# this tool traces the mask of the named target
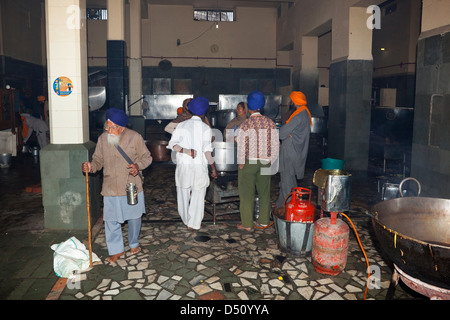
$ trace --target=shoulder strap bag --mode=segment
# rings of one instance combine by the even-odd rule
[[[119,145],[116,146],[117,149],[129,164],[133,164],[133,162],[129,157]],[[142,183],[144,183],[144,179],[140,171],[138,171],[138,174],[142,181]]]

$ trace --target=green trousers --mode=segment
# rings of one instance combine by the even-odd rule
[[[255,188],[257,192],[259,200],[259,223],[266,225],[269,224],[270,214],[270,201],[271,179],[271,174],[261,174],[261,168],[270,168],[270,164],[264,164],[259,161],[250,163],[247,159],[244,168],[238,170],[238,184],[240,203],[240,214],[243,227],[253,227],[253,221],[255,198]]]

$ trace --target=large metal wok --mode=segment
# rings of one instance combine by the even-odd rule
[[[377,238],[383,250],[391,261],[399,268],[410,276],[437,287],[450,289],[450,200],[437,198],[415,197],[404,197],[401,190],[404,182],[409,179],[417,180],[408,177],[400,183],[399,190],[402,197],[381,202],[375,205],[371,210],[372,224]]]

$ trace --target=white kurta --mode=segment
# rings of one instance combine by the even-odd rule
[[[195,229],[199,229],[204,215],[204,200],[206,189],[209,185],[208,162],[204,152],[213,152],[211,141],[212,137],[212,129],[207,125],[197,116],[194,116],[190,119],[179,123],[173,133],[167,148],[172,149],[176,144],[185,149],[194,149],[198,153],[194,159],[187,154],[176,152],[176,161],[175,182],[177,189],[177,193],[178,211],[183,222],[189,227]]]

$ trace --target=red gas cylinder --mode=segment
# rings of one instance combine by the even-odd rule
[[[297,188],[292,188],[291,193],[286,197],[285,202],[285,220],[295,222],[311,223],[314,222],[315,212],[315,206],[311,202],[311,190],[304,188],[299,187]],[[308,200],[303,200],[304,194],[309,196]],[[287,199],[291,196],[291,201],[286,204]]]
[[[314,225],[312,245],[312,260],[315,270],[320,273],[331,275],[337,275],[343,271],[346,265],[349,233],[349,228],[347,224],[340,219],[337,219],[337,212],[331,212],[331,218],[322,218],[316,221]]]

